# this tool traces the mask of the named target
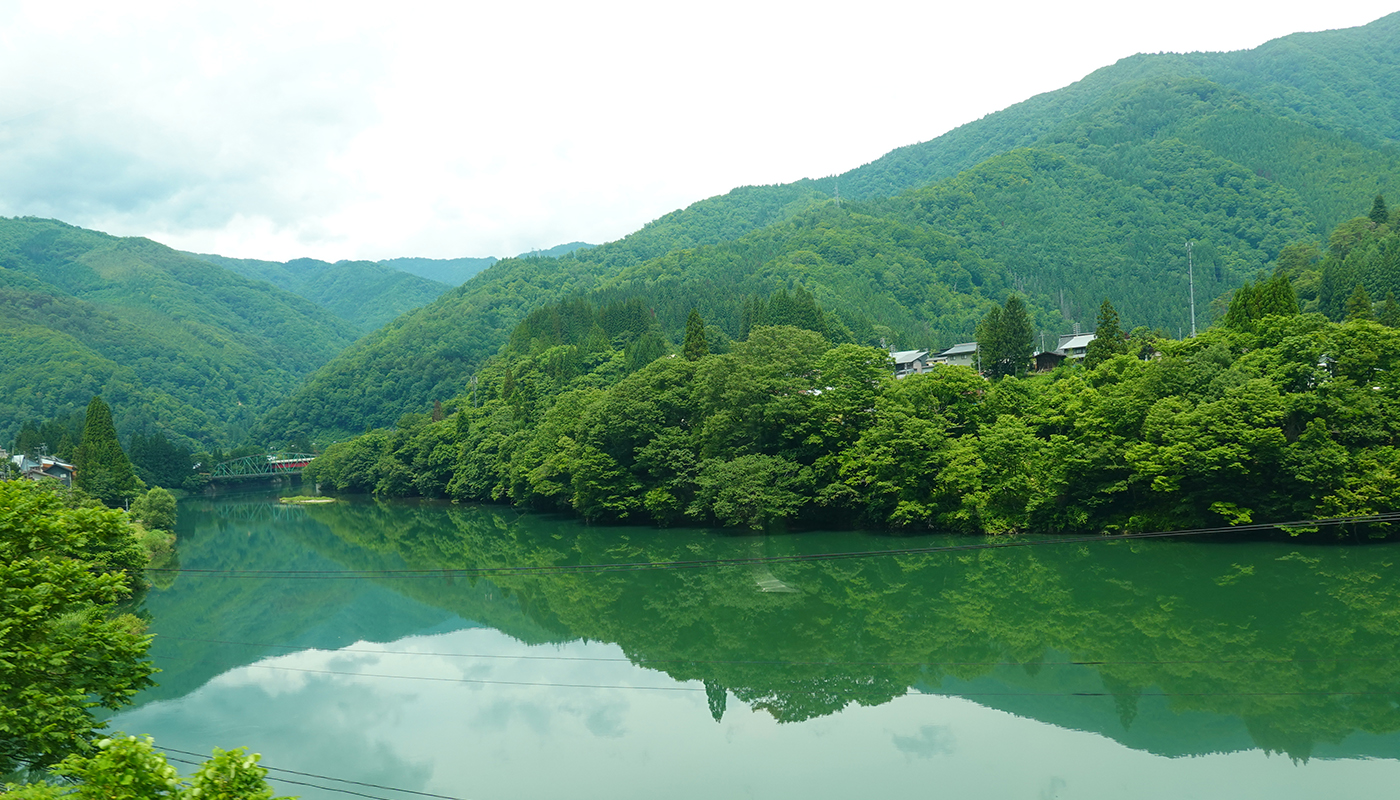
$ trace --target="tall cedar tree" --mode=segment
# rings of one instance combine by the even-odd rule
[[[705,334],[704,321],[696,309],[691,309],[688,315],[683,350],[684,357],[690,361],[697,361],[708,354],[709,350]]]
[[[1394,291],[1388,291],[1378,320],[1382,324],[1392,328],[1400,328],[1400,302],[1397,302]]]
[[[1356,288],[1346,302],[1345,309],[1346,314],[1345,321],[1366,320],[1374,319],[1372,304],[1370,297],[1363,285],[1357,284]]]
[[[1127,345],[1121,329],[1119,315],[1109,300],[1105,299],[1101,305],[1097,318],[1095,337],[1088,345],[1084,362],[1086,367],[1092,367],[1117,355],[1127,352]]]
[[[111,507],[119,506],[142,490],[143,486],[136,476],[130,462],[118,441],[110,409],[100,397],[94,395],[87,408],[82,442],[79,446],[75,460],[76,474],[76,486]]]
[[[1003,307],[994,307],[978,326],[977,335],[982,372],[994,377],[1002,377],[1025,374],[1033,351],[1034,331],[1026,305],[1019,296],[1011,295]]]
[[[1378,194],[1374,200],[1372,208],[1368,216],[1372,222],[1378,225],[1387,223],[1389,216],[1387,206],[1382,194]]]
[[[1236,330],[1253,331],[1260,320],[1269,315],[1295,316],[1301,312],[1295,288],[1281,267],[1270,278],[1254,283],[1247,283],[1235,291],[1223,320],[1225,326]]]

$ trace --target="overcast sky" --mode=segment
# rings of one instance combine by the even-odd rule
[[[185,250],[266,259],[503,256],[571,241],[611,241],[670,211],[741,185],[777,183],[838,173],[1079,78],[1134,52],[1246,49],[1287,33],[1356,26],[1395,10],[1394,1],[1297,4],[1193,0],[1149,4],[1117,2],[969,2],[952,11],[930,2],[598,2],[314,3],[0,2],[0,216],[41,215],[121,235],[143,235]]]

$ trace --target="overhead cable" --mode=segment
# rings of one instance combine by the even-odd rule
[[[330,781],[369,788],[444,800],[462,800],[456,797],[357,781],[283,768],[274,767],[266,764],[259,763],[259,765],[270,772],[283,773]],[[177,753],[202,759],[204,754],[163,746],[159,749],[169,753]],[[271,776],[278,780],[290,783],[294,781],[276,776]],[[340,791],[332,787],[315,787],[336,791]],[[183,760],[179,760],[183,763],[196,763]],[[370,795],[361,795],[366,797]]]

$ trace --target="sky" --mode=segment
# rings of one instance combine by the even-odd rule
[[[1386,2],[1292,3],[1180,0],[1174,3],[1064,2],[931,3],[722,0],[691,4],[647,2],[299,2],[182,3],[136,0],[126,3],[0,1],[0,215],[49,217],[122,236],[145,236],[183,250],[268,260],[505,257],[570,241],[612,241],[671,211],[739,186],[779,183],[840,173],[1033,96],[1057,89],[1133,53],[1245,50],[1287,33],[1359,26],[1398,9]]]

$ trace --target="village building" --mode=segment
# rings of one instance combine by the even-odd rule
[[[1065,354],[1055,351],[1041,351],[1033,354],[1034,370],[1037,372],[1048,372],[1052,371],[1062,363],[1066,358]]]
[[[41,456],[35,459],[25,455],[14,455],[9,459],[13,467],[13,471],[18,473],[18,477],[31,480],[39,480],[49,478],[56,479],[68,486],[72,486],[73,477],[77,469],[72,465],[50,456]]]
[[[935,363],[957,366],[967,366],[977,368],[977,359],[978,345],[976,341],[956,344],[937,354],[933,359]]]
[[[929,354],[927,350],[909,350],[905,351],[891,351],[890,357],[894,363],[894,377],[902,378],[908,375],[922,373],[930,366]]]
[[[893,351],[889,355],[894,362],[895,378],[924,372],[933,365],[938,364],[978,368],[978,343],[974,341],[956,344],[940,352],[931,355],[925,350]],[[1051,372],[1066,360],[1082,359],[1086,355],[1088,344],[1095,339],[1095,333],[1076,333],[1059,335],[1058,347],[1054,350],[1035,352],[1032,357],[1035,372]]]
[[[1080,359],[1086,355],[1088,344],[1096,338],[1094,332],[1082,333],[1064,334],[1059,337],[1059,345],[1056,352],[1069,359]]]

